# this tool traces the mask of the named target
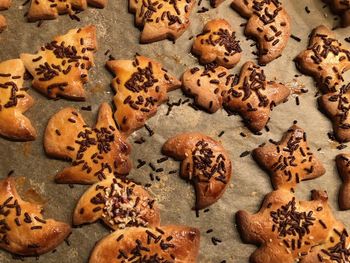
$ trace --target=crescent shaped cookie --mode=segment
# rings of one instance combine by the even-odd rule
[[[339,87],[344,80],[343,77],[343,73],[350,69],[350,49],[348,46],[344,45],[337,40],[334,33],[324,25],[321,25],[314,29],[311,34],[308,48],[300,53],[295,59],[297,68],[303,73],[313,77],[322,91],[325,93],[338,91]]]
[[[33,104],[34,102],[33,98],[27,94],[26,89],[22,88],[25,69],[21,59],[15,59],[9,60],[0,63],[0,135],[13,140],[28,141],[36,139],[36,132],[28,118],[23,115]]]
[[[115,230],[122,229],[126,227],[157,227],[160,223],[160,216],[158,207],[154,204],[155,200],[150,195],[143,187],[127,180],[123,180],[111,177],[108,178],[91,186],[81,197],[75,209],[73,217],[73,225],[79,225],[96,222],[99,218],[100,219],[111,228]]]
[[[289,15],[278,0],[233,0],[231,6],[235,10],[242,16],[249,19],[245,28],[245,34],[254,38],[257,39],[258,52],[259,60],[259,64],[264,65],[281,56],[283,51],[286,46],[291,34],[291,24]]]
[[[149,43],[166,39],[170,39],[175,40],[181,36],[188,27],[190,23],[189,17],[195,3],[195,0],[174,0],[170,1],[164,0],[149,0],[145,1],[129,0],[129,8],[130,12],[135,14],[135,25],[142,29],[140,40],[141,43]]]
[[[112,115],[112,111],[110,107],[107,103],[103,103],[100,107],[96,124],[94,128],[90,128],[85,122],[82,116],[73,108],[69,107],[63,109],[51,117],[46,128],[44,136],[44,147],[47,154],[53,157],[65,160],[72,160],[72,166],[66,168],[57,174],[55,178],[56,182],[61,183],[93,184],[110,176],[119,176],[128,174],[131,169],[131,161],[129,160],[130,146],[125,140],[116,127]]]
[[[255,263],[269,263],[320,262],[318,261],[302,261],[304,257],[308,258],[308,253],[321,249],[323,245],[328,246],[327,240],[334,234],[334,229],[342,223],[336,220],[327,201],[328,199],[326,192],[312,190],[312,201],[299,201],[288,189],[279,189],[267,195],[264,200],[259,212],[252,214],[245,211],[238,211],[236,215],[236,221],[238,229],[242,239],[246,243],[254,244],[260,247],[250,256],[250,262]],[[326,253],[321,257],[326,259]],[[324,262],[335,262],[333,261],[321,261]]]
[[[230,181],[232,173],[232,167],[230,159],[226,151],[220,143],[207,136],[200,133],[184,133],[175,136],[167,140],[162,147],[162,153],[182,162],[180,176],[193,184],[195,188],[196,198],[196,202],[195,209],[203,209],[213,204],[222,196],[225,191],[227,186]]]
[[[231,68],[235,66],[239,61],[241,57],[242,50],[231,26],[226,20],[222,19],[215,19],[206,23],[202,33],[196,36],[192,48],[192,52],[199,57],[200,63],[205,64],[215,62],[219,65],[227,68]]]
[[[281,142],[272,142],[254,149],[253,156],[257,163],[269,173],[271,177],[271,179],[274,189],[284,188],[289,189],[293,188],[299,183],[304,180],[308,180],[316,178],[323,175],[325,173],[325,169],[320,161],[311,151],[308,145],[306,135],[303,129],[295,125],[293,125],[284,135],[280,141]]]
[[[41,214],[43,209],[41,205],[24,201],[21,198],[16,190],[16,182],[14,178],[9,177],[0,181],[0,248],[1,248],[17,255],[28,256],[37,256],[51,251],[64,241],[72,231],[68,224],[50,219],[44,219]]]
[[[129,134],[143,126],[147,120],[156,114],[158,106],[167,101],[168,99],[167,93],[180,87],[182,83],[169,73],[160,63],[143,56],[136,56],[134,60],[113,60],[106,63],[107,68],[116,76],[112,82],[112,86],[115,91],[114,102],[116,109],[114,117],[120,128],[123,133]]]
[[[160,262],[189,263],[195,263],[199,251],[200,233],[198,229],[190,227],[184,226],[169,225],[156,228],[138,228],[132,227],[116,231],[99,241],[94,248],[90,257],[89,263],[111,263],[134,262]]]
[[[34,78],[32,83],[33,87],[50,98],[62,97],[74,100],[85,100],[84,84],[88,81],[88,71],[94,64],[93,59],[93,55],[97,48],[96,37],[96,30],[95,26],[88,26],[83,28],[75,29],[70,30],[67,34],[57,37],[51,42],[42,47],[38,53],[34,54],[28,54],[22,53],[20,56],[26,68]]]

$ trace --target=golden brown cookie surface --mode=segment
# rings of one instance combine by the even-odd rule
[[[108,178],[91,186],[81,197],[75,209],[73,217],[73,225],[80,225],[88,223],[92,223],[100,219],[111,228],[115,230],[133,226],[138,227],[158,227],[160,222],[159,208],[155,205],[155,201],[143,187],[127,180],[122,180],[109,176]]]
[[[180,87],[182,83],[169,73],[160,63],[143,56],[136,56],[134,60],[115,60],[107,62],[107,67],[112,73],[116,75],[112,82],[112,86],[115,90],[114,103],[116,107],[116,111],[114,117],[122,132],[129,134],[142,127],[149,118],[156,114],[158,106],[163,103],[168,99],[167,92],[171,91]]]
[[[233,0],[231,5],[239,14],[248,19],[249,19],[245,29],[245,33],[247,36],[251,36],[257,39],[258,48],[259,64],[264,65],[279,57],[282,53],[288,42],[291,32],[290,18],[286,11],[278,0]]]
[[[202,33],[198,35],[194,41],[192,48],[192,52],[199,57],[200,63],[205,64],[215,62],[219,65],[227,68],[231,68],[235,66],[240,60],[242,51],[238,40],[236,40],[235,32],[233,30],[231,26],[226,20],[222,19],[215,19],[210,21],[205,25]]]
[[[138,262],[144,261],[155,262],[178,262],[195,263],[198,254],[199,248],[200,233],[198,229],[185,226],[168,225],[157,228],[138,228],[132,227],[116,231],[99,241],[94,248],[90,257],[89,263],[117,263],[126,261],[126,260]]]
[[[36,132],[28,118],[22,115],[33,105],[34,101],[31,96],[27,94],[26,89],[22,88],[25,69],[23,63],[20,59],[14,59],[12,60],[8,60],[0,63],[0,135],[10,139],[24,141],[34,140],[36,137]]]
[[[70,107],[62,110],[51,117],[45,131],[44,140],[44,145],[46,153],[50,156],[65,160],[72,160],[72,166],[64,169],[56,175],[55,180],[60,183],[92,184],[105,179],[110,176],[118,176],[128,174],[131,168],[131,163],[129,159],[130,150],[130,146],[125,140],[116,127],[112,115],[112,111],[110,107],[107,103],[103,103],[100,107],[96,124],[94,128],[90,128],[85,122],[80,114],[75,109]]]
[[[22,200],[16,189],[16,182],[14,178],[10,177],[0,181],[0,248],[4,249],[14,254],[28,256],[37,256],[49,252],[58,246],[71,233],[71,229],[69,225],[52,219],[44,219],[41,213],[44,208],[40,205]]]
[[[180,176],[194,184],[196,195],[196,200],[195,209],[203,209],[213,204],[222,196],[225,191],[227,186],[230,181],[232,173],[232,165],[229,157],[226,151],[220,143],[207,136],[200,133],[184,133],[175,136],[167,140],[162,148],[162,153],[182,162]]]
[[[34,78],[32,83],[33,87],[50,98],[62,97],[74,100],[85,100],[84,84],[88,81],[88,71],[94,64],[93,59],[93,55],[97,48],[96,37],[96,29],[93,25],[82,28],[70,30],[67,34],[55,37],[53,41],[43,46],[37,54],[21,54],[20,56],[26,68]]]
[[[307,180],[319,177],[325,173],[325,169],[320,161],[311,151],[308,145],[306,134],[303,130],[296,125],[293,125],[284,135],[280,141],[281,142],[272,142],[257,148],[253,152],[253,156],[260,166],[266,170],[270,174],[272,183],[274,188],[277,189],[281,188],[288,189],[294,188],[299,183],[304,180]]]
[[[7,26],[7,22],[5,17],[1,15],[0,16],[0,33],[5,30]]]

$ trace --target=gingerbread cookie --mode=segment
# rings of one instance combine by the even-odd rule
[[[23,115],[34,103],[32,97],[27,94],[26,89],[22,88],[25,69],[21,59],[14,59],[12,60],[8,60],[0,63],[0,135],[13,140],[27,141],[36,139],[36,132],[28,118]]]
[[[137,55],[134,60],[111,60],[106,63],[107,68],[116,76],[112,82],[112,86],[115,91],[114,103],[116,107],[116,111],[114,116],[116,121],[119,125],[122,132],[129,134],[142,127],[149,118],[156,114],[158,106],[168,100],[167,92],[177,89],[181,86],[181,82],[169,73],[161,64],[146,57]]]
[[[319,104],[321,108],[332,121],[334,133],[337,140],[341,142],[346,142],[350,141],[350,120],[349,116],[350,104],[350,83],[339,88],[339,91],[322,95],[319,99]]]
[[[195,3],[195,0],[179,0],[167,1],[163,0],[157,1],[148,0],[148,1],[129,0],[129,8],[130,12],[135,14],[135,25],[142,29],[140,40],[141,43],[149,43],[166,39],[170,39],[175,40],[181,36],[188,27],[190,23],[189,17]]]
[[[106,178],[128,174],[131,169],[131,163],[129,159],[130,150],[130,146],[125,140],[116,127],[112,115],[112,111],[110,107],[107,103],[103,103],[100,107],[96,124],[94,128],[90,128],[84,121],[82,116],[72,107],[65,108],[51,117],[46,128],[44,139],[44,146],[46,153],[50,156],[66,160],[72,160],[72,166],[64,169],[56,175],[55,180],[59,183],[93,184]]]
[[[30,4],[29,10],[27,15],[28,21],[33,22],[40,20],[47,20],[56,19],[60,15],[66,14],[73,15],[77,12],[82,11],[86,9],[88,4],[92,6],[100,8],[104,8],[107,4],[107,0],[67,0],[63,1],[59,0],[32,0]]]
[[[336,156],[336,163],[338,172],[343,182],[340,189],[338,199],[339,208],[342,210],[349,210],[350,208],[350,155],[348,154],[340,154]]]
[[[232,167],[230,159],[226,151],[220,143],[205,135],[198,133],[183,133],[168,139],[162,147],[162,153],[182,162],[180,176],[193,184],[195,188],[196,198],[196,203],[195,208],[196,210],[205,208],[213,204],[222,196],[225,191],[227,186],[230,181],[232,172]]]
[[[111,228],[115,230],[133,226],[150,227],[157,227],[160,223],[160,216],[158,207],[154,203],[156,202],[143,187],[127,180],[123,180],[111,177],[108,178],[91,186],[83,195],[80,199],[75,209],[73,217],[73,225],[80,225],[88,223],[92,223],[100,219]]]
[[[245,28],[245,34],[256,39],[258,48],[259,64],[264,65],[281,56],[283,51],[286,46],[291,34],[291,27],[290,18],[286,11],[278,0],[233,0],[231,6],[242,16],[249,19]]]
[[[344,27],[350,26],[350,0],[324,0],[324,2],[328,3],[333,13],[338,14],[341,18],[341,26]]]
[[[88,27],[70,30],[66,35],[58,36],[51,42],[42,47],[37,54],[21,54],[20,57],[23,61],[27,69],[33,77],[33,87],[50,98],[62,97],[74,100],[85,100],[85,92],[83,86],[88,80],[88,71],[93,65],[93,55],[97,48],[96,39],[96,30],[94,26],[86,26]]]
[[[272,142],[254,149],[253,154],[254,159],[270,174],[274,189],[284,188],[289,189],[293,188],[302,181],[317,178],[325,173],[325,169],[320,161],[311,151],[308,145],[305,132],[301,128],[294,124],[284,135],[279,142]]]
[[[169,225],[157,228],[138,228],[132,227],[116,231],[99,241],[94,248],[90,257],[89,263],[146,262],[178,262],[195,263],[199,251],[200,233],[198,229],[184,226]]]
[[[343,73],[350,69],[350,48],[344,45],[337,40],[334,33],[325,26],[321,25],[313,30],[310,38],[309,47],[295,58],[297,68],[303,73],[312,76],[316,81],[318,85],[324,93],[333,92],[337,91],[340,85],[343,81]]]
[[[305,257],[307,258],[310,251],[315,251],[320,245],[324,245],[330,236],[333,235],[334,229],[341,223],[335,219],[327,202],[328,198],[326,193],[322,191],[312,191],[312,201],[298,201],[292,193],[286,189],[279,189],[267,195],[264,200],[259,212],[255,214],[250,214],[245,211],[238,211],[236,215],[236,223],[242,239],[245,242],[254,244],[260,247],[250,256],[250,262],[259,263],[290,263],[299,262]],[[304,261],[307,262],[319,262],[317,261]]]
[[[204,64],[215,62],[219,65],[227,68],[231,68],[235,66],[239,61],[241,57],[242,50],[231,26],[226,20],[222,19],[216,19],[208,22],[205,26],[202,33],[198,35],[194,41],[192,48],[192,53],[198,56],[201,63]]]
[[[16,182],[14,178],[9,177],[0,181],[0,248],[1,248],[17,255],[30,256],[37,256],[51,251],[64,241],[71,232],[71,228],[68,224],[50,219],[43,219],[42,213],[43,207],[38,204],[25,201],[21,199],[16,189]]]

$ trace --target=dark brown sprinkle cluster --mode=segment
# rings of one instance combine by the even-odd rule
[[[300,174],[296,172],[294,175],[291,170],[301,164],[307,163],[311,163],[313,160],[313,153],[311,152],[309,147],[304,148],[301,144],[306,141],[306,133],[296,132],[292,129],[287,132],[292,133],[285,147],[281,148],[276,142],[276,150],[279,155],[278,160],[270,167],[274,172],[283,171],[284,176],[288,177],[287,181],[291,181],[294,177],[295,182],[298,183],[300,182]],[[314,169],[312,163],[309,168],[304,168],[305,173],[312,173]],[[301,160],[294,155],[301,153]]]
[[[326,249],[321,249],[321,252],[317,254],[319,262],[323,262],[323,259],[326,258],[332,260],[332,262],[343,263],[350,262],[350,250],[348,247],[347,241],[348,235],[347,231],[345,229],[341,232],[336,229],[333,229],[335,233],[339,236],[340,241],[333,246]],[[335,241],[333,237],[332,238],[331,236],[330,240],[333,244]]]
[[[117,259],[124,263],[129,262],[155,263],[173,263],[176,261],[176,257],[170,252],[176,247],[171,241],[173,240],[173,236],[169,235],[165,236],[165,232],[159,228],[154,229],[156,230],[145,230],[147,237],[147,242],[143,242],[139,239],[136,239],[134,248],[131,249],[129,253],[128,253],[122,249],[119,249],[119,254],[117,255]],[[166,257],[158,254],[158,253],[153,254],[151,248],[155,246],[159,246],[163,253],[167,255]],[[123,241],[124,235],[118,237],[117,242]],[[166,259],[170,257],[172,259]]]
[[[17,200],[12,196],[8,197],[0,206],[0,244],[3,243],[10,246],[10,242],[8,238],[8,232],[12,230],[9,225],[8,218],[10,214],[14,214],[14,221],[17,227],[21,227],[24,223],[27,224],[31,224],[30,230],[34,231],[42,229],[44,224],[46,224],[46,221],[36,216],[32,217],[26,212],[23,213],[22,209]]]
[[[227,179],[225,173],[226,173],[225,158],[222,154],[215,156],[212,150],[208,147],[208,143],[203,140],[201,140],[196,143],[195,147],[192,151],[192,162],[193,164],[192,171],[189,170],[190,166],[187,167],[187,171],[193,179],[197,182],[204,182],[209,183],[212,177],[216,180],[225,184],[227,183]]]
[[[310,245],[309,241],[303,241],[303,237],[310,233],[310,229],[309,228],[313,226],[316,219],[311,215],[313,215],[313,211],[305,212],[299,212],[296,207],[296,202],[294,197],[285,205],[283,205],[275,211],[270,211],[270,216],[273,222],[272,228],[272,232],[277,232],[279,236],[283,238],[283,243],[287,248],[292,250],[299,249],[304,245]]]
[[[19,89],[15,82],[11,81],[8,81],[4,82],[0,82],[0,90],[2,89],[6,89],[6,90],[10,88],[11,89],[10,94],[10,96],[7,102],[3,103],[0,103],[0,112],[4,106],[5,109],[6,108],[14,107],[17,105],[18,101],[19,98],[23,98],[26,96],[23,94],[18,94],[16,93],[20,90]],[[0,77],[4,77],[8,78],[11,77],[11,74],[8,74],[0,73]],[[20,76],[12,76],[12,79],[16,79],[21,78]]]
[[[237,53],[241,53],[242,51],[238,40],[236,40],[235,32],[231,32],[227,29],[226,29],[221,28],[216,31],[212,32],[210,31],[204,32],[200,35],[204,35],[208,34],[208,38],[204,39],[203,37],[201,40],[201,44],[206,44],[214,46],[222,46],[224,47],[226,51],[224,55],[227,56],[231,56]]]
[[[343,85],[337,93],[337,94],[330,96],[328,100],[332,102],[336,102],[338,104],[337,107],[338,111],[337,116],[337,118],[339,122],[339,128],[344,129],[350,129],[350,123],[346,122],[348,121],[350,106],[350,102],[348,98],[348,93],[350,89],[350,83],[346,85]]]
[[[191,0],[165,0],[161,1],[155,0],[156,1],[148,0],[136,0],[141,3],[140,11],[138,15],[142,20],[142,24],[149,23],[156,23],[163,22],[161,23],[167,22],[168,26],[173,26],[171,25],[177,24],[181,25],[187,22],[185,16],[183,15],[188,13],[190,9]],[[182,2],[185,2],[183,9],[181,11]],[[185,19],[185,21],[182,20]]]

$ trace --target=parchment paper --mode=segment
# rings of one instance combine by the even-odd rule
[[[270,138],[278,141],[282,135],[292,124],[293,120],[298,120],[298,124],[306,130],[312,150],[323,148],[317,153],[323,162],[327,171],[325,175],[315,180],[304,182],[298,186],[297,194],[301,198],[309,199],[311,189],[324,189],[328,192],[331,205],[337,217],[350,227],[350,211],[340,212],[337,205],[337,197],[340,180],[335,168],[334,158],[340,151],[336,149],[337,144],[328,139],[327,132],[331,130],[331,123],[317,108],[315,94],[317,90],[311,78],[305,76],[297,78],[310,92],[300,97],[300,105],[296,106],[295,100],[292,95],[288,102],[274,109],[269,125],[270,132],[265,132],[260,136],[252,135],[244,126],[239,116],[228,116],[224,110],[211,115],[184,105],[173,109],[169,116],[166,116],[167,105],[161,106],[157,115],[148,121],[149,126],[156,132],[151,138],[145,129],[141,129],[130,136],[129,140],[133,145],[132,157],[136,168],[138,158],[153,163],[161,157],[160,149],[166,139],[178,133],[188,131],[199,131],[220,140],[229,153],[233,163],[233,177],[225,194],[207,213],[201,212],[199,219],[191,209],[194,203],[194,189],[177,176],[166,172],[179,168],[179,162],[169,161],[156,166],[164,168],[165,172],[158,174],[160,181],[152,182],[151,192],[157,197],[161,211],[162,224],[183,224],[201,228],[201,247],[198,262],[248,262],[249,255],[255,250],[255,246],[242,243],[235,228],[234,215],[240,208],[256,213],[264,196],[272,190],[269,176],[257,166],[250,156],[239,158],[242,152],[253,149]],[[200,33],[205,22],[213,18],[225,18],[233,25],[244,52],[241,61],[231,72],[237,73],[244,62],[251,59],[256,61],[252,52],[257,48],[249,46],[254,42],[245,38],[240,24],[247,21],[229,7],[230,1],[226,1],[217,8],[203,14],[192,13],[192,23],[190,27],[176,43],[165,41],[144,45],[138,43],[140,32],[133,24],[134,15],[128,13],[126,0],[110,0],[107,8],[101,10],[90,8],[79,15],[81,22],[73,21],[67,16],[60,16],[57,20],[44,22],[39,29],[35,24],[27,23],[23,16],[29,6],[22,7],[21,1],[15,1],[9,11],[0,12],[8,18],[9,28],[0,35],[0,61],[15,58],[22,52],[35,52],[41,44],[48,42],[56,35],[63,34],[72,28],[95,23],[98,30],[99,50],[96,55],[96,65],[90,73],[91,80],[86,87],[88,97],[86,102],[56,101],[48,100],[34,90],[28,91],[36,100],[35,106],[26,114],[32,121],[38,132],[37,141],[24,143],[12,142],[0,138],[0,178],[5,177],[10,170],[15,170],[14,175],[26,177],[27,183],[42,195],[47,201],[45,208],[45,216],[69,222],[74,208],[80,196],[88,186],[77,186],[59,185],[53,182],[54,175],[70,163],[62,161],[50,159],[44,154],[42,137],[49,117],[60,109],[71,105],[77,107],[92,105],[94,111],[82,113],[90,125],[94,123],[98,106],[103,101],[111,102],[113,93],[109,85],[113,76],[103,67],[107,58],[104,54],[108,48],[116,58],[130,59],[137,52],[160,61],[172,72],[180,77],[187,68],[197,64],[197,60],[189,53],[192,42],[188,37]],[[292,60],[300,51],[306,48],[311,29],[321,24],[332,27],[338,23],[320,0],[289,1],[283,0],[284,5],[292,18],[292,32],[303,40],[299,43],[291,38],[282,57],[269,64],[265,70],[267,77],[290,84],[298,73]],[[74,263],[87,262],[89,254],[95,243],[110,232],[102,224],[98,223],[74,229],[70,239],[70,246],[63,243],[55,253],[49,253],[38,258],[26,258],[24,262],[41,262],[50,263],[57,262]],[[130,177],[145,184],[150,182],[149,173],[151,169],[146,165],[142,168],[132,170]],[[9,253],[0,250],[0,263],[16,262]],[[180,90],[170,93],[170,102],[186,98]],[[350,29],[336,29],[337,37],[342,40],[350,35]],[[214,235],[223,242],[214,247],[210,240]],[[139,145],[132,142],[142,136],[146,139],[146,143]],[[246,138],[240,137],[240,131],[248,134]],[[208,2],[203,0],[202,6],[209,7]],[[306,14],[305,6],[309,7],[311,14]],[[220,131],[226,131],[222,137],[218,138]],[[212,233],[206,234],[207,229],[213,229]],[[349,82],[350,73],[344,76]],[[346,152],[349,148],[341,151]]]

